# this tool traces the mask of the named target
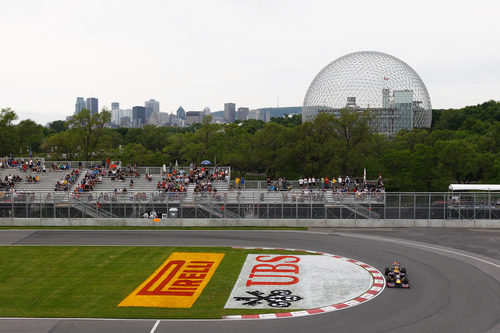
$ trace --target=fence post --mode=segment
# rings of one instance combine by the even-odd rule
[[[431,218],[431,194],[429,191],[428,198],[428,220],[432,219]]]
[[[473,218],[475,221],[476,217],[476,193],[473,193]],[[467,214],[466,219],[470,218],[469,217],[467,212]],[[469,209],[465,210],[468,211],[468,210]]]
[[[398,219],[401,219],[401,203],[402,205],[401,198],[401,191],[399,194],[398,212]]]
[[[371,220],[372,216],[372,207],[371,203],[372,199],[372,195],[369,193],[367,193],[367,195],[369,202],[369,217]]]
[[[446,208],[448,204],[446,196],[446,194],[443,194],[443,216],[445,220],[447,217],[446,212]]]
[[[339,205],[340,209],[340,219],[342,219],[343,207],[342,201],[343,197],[341,197],[341,201]],[[341,196],[343,196],[342,192],[338,194]]]
[[[310,211],[309,218],[312,219],[313,217],[313,208],[312,199],[312,195],[310,198]]]
[[[68,219],[70,222],[71,216],[70,216],[71,214],[70,208],[71,206],[71,198],[70,193],[72,193],[68,190],[67,194],[68,196],[67,200],[68,202],[67,215],[68,213]]]
[[[387,219],[386,213],[387,201],[387,193],[385,192],[383,193],[384,203],[384,209],[383,214],[384,216],[384,220]]]
[[[328,219],[327,212],[327,203],[326,192],[324,192],[325,194],[325,200],[323,200],[324,210],[324,218],[327,219]]]
[[[461,212],[461,195],[459,195],[459,199],[458,203],[459,207],[459,220],[461,220],[461,215],[462,217]]]
[[[30,195],[26,194],[25,195],[25,210],[24,217],[27,218],[29,217],[28,214],[29,216],[28,211],[28,198],[29,200],[28,196]]]
[[[415,192],[413,193],[414,199],[414,205],[413,209],[414,208],[413,216],[414,222],[416,218],[416,194]]]
[[[295,205],[296,206],[295,209],[295,219],[298,219],[298,198],[296,198]]]
[[[491,221],[491,210],[492,206],[491,197],[491,192],[488,192],[488,204],[489,218]]]

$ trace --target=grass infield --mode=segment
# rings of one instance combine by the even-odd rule
[[[122,318],[220,318],[225,315],[262,313],[267,312],[262,310],[223,309],[248,253],[290,253],[289,251],[249,250],[215,247],[140,247],[118,246],[109,247],[61,246],[0,247],[0,317],[69,317]],[[216,272],[199,298],[190,309],[145,308],[141,307],[117,307],[119,303],[154,272],[167,258],[173,251],[182,252],[199,252],[226,253]],[[280,312],[274,309],[270,312]]]

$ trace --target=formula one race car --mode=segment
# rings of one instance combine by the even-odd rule
[[[401,267],[401,263],[396,261],[391,263],[390,267],[385,267],[386,286],[390,288],[410,288],[409,281],[406,275],[406,268]]]

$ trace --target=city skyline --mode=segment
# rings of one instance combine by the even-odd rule
[[[5,17],[0,23],[0,40],[6,49],[0,56],[3,65],[0,86],[0,108],[11,107],[18,115],[20,120],[28,118],[40,123],[64,119],[75,112],[75,100],[78,95],[99,98],[99,110],[116,102],[131,108],[153,98],[161,103],[161,111],[173,114],[181,104],[186,111],[202,110],[207,106],[214,111],[220,111],[228,101],[254,109],[277,106],[301,106],[312,78],[327,64],[346,53],[368,50],[385,52],[404,60],[418,72],[426,84],[435,109],[461,107],[499,99],[500,73],[500,45],[495,42],[500,32],[496,19],[500,4],[492,1],[439,1],[415,4],[393,1],[382,4],[366,1],[342,3],[322,1],[257,1],[249,3],[220,1],[179,3],[174,2],[132,1],[111,2],[87,1],[66,2],[52,0],[41,3],[36,1],[8,2],[1,7]]]

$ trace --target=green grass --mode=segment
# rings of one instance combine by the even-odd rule
[[[248,253],[287,253],[287,251],[249,250],[241,250],[229,248],[193,247],[129,247],[125,246],[101,247],[45,246],[17,247],[0,247],[0,317],[79,317],[120,318],[220,318],[224,315],[262,313],[266,311],[260,310],[223,309],[225,304]],[[140,307],[117,307],[119,303],[154,272],[173,251],[182,252],[199,252],[226,253],[215,274],[191,309],[146,308]]]

